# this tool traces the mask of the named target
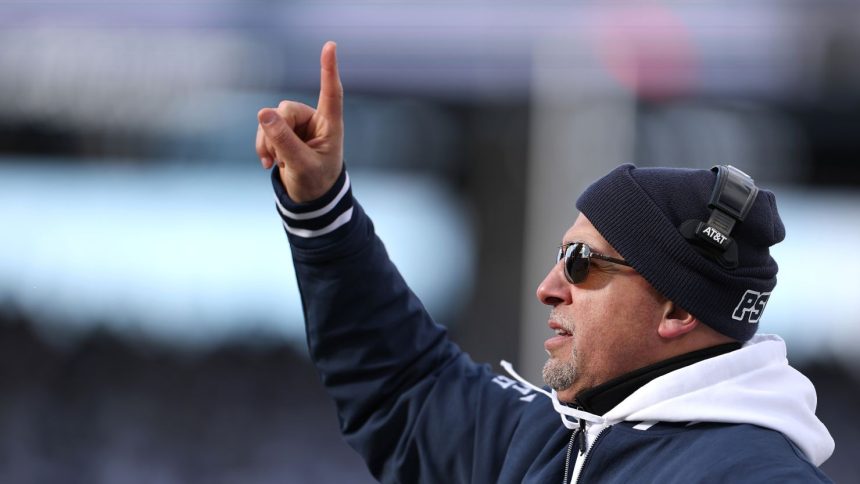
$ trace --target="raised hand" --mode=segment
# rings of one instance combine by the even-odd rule
[[[277,164],[282,182],[291,198],[297,202],[309,201],[320,197],[333,186],[341,171],[343,160],[343,90],[338,73],[335,42],[328,41],[323,47],[321,54],[320,94],[316,109],[304,104],[286,100],[281,102],[277,108],[263,108],[258,113],[259,122],[256,141],[256,151],[264,168],[268,169]]]

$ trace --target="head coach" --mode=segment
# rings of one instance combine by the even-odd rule
[[[523,380],[504,362],[511,377],[495,374],[489,366],[474,363],[431,318],[393,266],[367,215],[353,196],[343,160],[342,90],[333,42],[322,50],[320,99],[316,108],[290,101],[260,110],[256,149],[264,168],[271,168],[277,211],[288,237],[303,304],[310,355],[331,398],[335,401],[343,437],[364,459],[371,473],[382,482],[558,483],[831,482],[817,467],[833,453],[834,441],[815,415],[816,393],[810,381],[787,364],[785,343],[775,335],[758,334],[759,319],[776,284],[777,265],[768,250],[786,235],[773,196],[736,167],[719,166],[706,170],[620,166],[593,183],[577,200],[578,217],[562,237],[555,263],[537,289],[537,298],[551,309],[547,325],[556,334],[545,342],[544,389]]]

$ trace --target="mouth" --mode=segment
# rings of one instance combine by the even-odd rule
[[[545,341],[544,348],[549,352],[559,349],[569,342],[573,335],[560,324],[554,321],[549,321],[548,324],[549,328],[554,331],[555,335]]]
[[[567,330],[563,325],[555,321],[551,320],[548,323],[548,327],[552,330],[558,335],[572,336],[572,333]]]

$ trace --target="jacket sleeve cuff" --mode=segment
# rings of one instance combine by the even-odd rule
[[[278,170],[274,169],[271,176],[275,197],[276,208],[291,244],[300,248],[320,248],[342,237],[346,233],[355,214],[356,206],[353,199],[349,176],[344,166],[334,185],[320,198],[306,202],[296,202],[290,198],[280,179]]]

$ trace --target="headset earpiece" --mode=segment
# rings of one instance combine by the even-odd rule
[[[686,220],[679,228],[681,234],[691,242],[703,254],[713,258],[726,268],[735,268],[738,264],[738,252],[737,247],[730,235],[736,223],[745,219],[755,201],[758,191],[753,179],[742,171],[730,165],[718,165],[711,169],[717,173],[717,177],[708,206],[712,211],[708,221]]]

